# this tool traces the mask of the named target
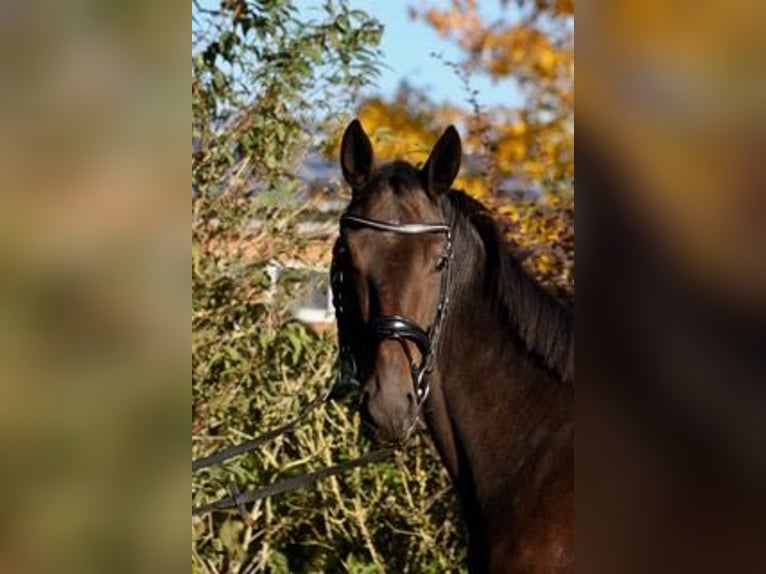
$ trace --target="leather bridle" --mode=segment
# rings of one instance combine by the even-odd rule
[[[340,228],[365,228],[377,231],[408,235],[446,234],[446,246],[439,264],[441,278],[439,298],[433,322],[426,330],[410,318],[399,315],[380,315],[372,318],[369,324],[370,331],[376,343],[389,339],[397,340],[401,345],[409,363],[418,409],[427,399],[430,390],[429,377],[434,368],[442,329],[449,306],[452,254],[452,238],[450,225],[444,222],[430,223],[392,223],[348,214],[344,214],[340,220]],[[344,287],[344,261],[348,248],[341,238],[336,247],[331,272],[331,280],[334,304],[339,333],[347,326],[349,309],[345,308],[342,294]],[[343,336],[339,336],[341,365],[347,365],[350,371],[347,376],[355,382],[356,370],[356,359],[349,343]],[[415,361],[408,345],[408,341],[415,344],[421,355],[420,365]]]
[[[374,317],[367,326],[376,342],[388,339],[398,340],[408,359],[419,412],[430,391],[428,376],[434,369],[441,333],[449,305],[452,253],[452,239],[450,227],[447,223],[412,223],[398,224],[346,214],[341,217],[340,228],[364,228],[407,235],[445,234],[447,242],[438,267],[441,274],[439,299],[434,320],[426,330],[409,318],[397,315]],[[331,270],[331,280],[336,317],[339,331],[341,368],[338,379],[328,392],[318,396],[306,406],[296,418],[280,427],[255,438],[192,461],[192,472],[198,471],[251,451],[265,443],[294,430],[307,414],[332,398],[334,391],[349,383],[356,384],[356,362],[346,328],[352,318],[344,304],[344,269],[347,263],[348,248],[342,237],[336,243]],[[245,504],[304,487],[324,478],[340,475],[353,469],[389,458],[395,450],[385,447],[357,458],[301,475],[289,477],[272,484],[241,493],[234,484],[230,485],[231,494],[211,503],[191,507],[193,516],[229,509],[238,509],[244,520],[253,525]],[[407,341],[416,345],[421,355],[421,363],[417,364],[411,354]],[[343,372],[344,363],[350,364],[350,371]]]

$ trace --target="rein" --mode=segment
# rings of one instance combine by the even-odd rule
[[[309,413],[329,399],[332,392],[332,388],[328,394],[318,396],[301,410],[296,418],[289,422],[277,428],[267,432],[253,439],[218,451],[212,454],[192,461],[192,472],[213,466],[234,457],[254,450],[260,446],[294,430],[297,426]]]
[[[394,448],[381,448],[354,459],[342,462],[332,466],[285,479],[269,485],[240,493],[233,482],[229,485],[230,495],[209,503],[192,507],[192,516],[198,516],[212,512],[236,508],[247,523],[251,520],[243,505],[276,495],[302,488],[325,478],[342,474],[355,468],[382,461],[394,454]],[[293,420],[279,427],[250,440],[218,451],[212,454],[192,461],[192,469],[193,473],[254,450],[260,446],[292,431],[303,421],[308,414],[323,404],[332,400],[334,393],[342,384],[336,383],[326,393],[318,396],[303,408]]]
[[[357,458],[342,462],[332,466],[285,479],[270,485],[241,493],[233,489],[230,496],[224,497],[214,502],[192,508],[192,516],[197,516],[217,511],[237,508],[243,516],[249,518],[244,508],[244,504],[256,502],[266,498],[287,492],[300,489],[323,479],[343,474],[355,468],[382,461],[392,456],[395,452],[393,448],[383,448],[371,452]]]

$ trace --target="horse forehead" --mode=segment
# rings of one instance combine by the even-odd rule
[[[431,220],[436,216],[437,207],[430,201],[417,176],[417,171],[407,164],[403,166],[384,166],[379,169],[364,192],[356,206],[350,211],[355,215],[396,223],[410,223]]]

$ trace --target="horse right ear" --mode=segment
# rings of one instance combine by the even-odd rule
[[[343,176],[353,190],[358,190],[366,184],[372,171],[373,161],[373,150],[372,145],[359,120],[355,118],[346,129],[342,139],[340,160]]]

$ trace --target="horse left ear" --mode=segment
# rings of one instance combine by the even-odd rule
[[[421,170],[424,184],[428,193],[434,197],[449,190],[458,174],[461,162],[462,148],[459,134],[454,126],[450,125],[445,131],[435,145],[427,161]]]

